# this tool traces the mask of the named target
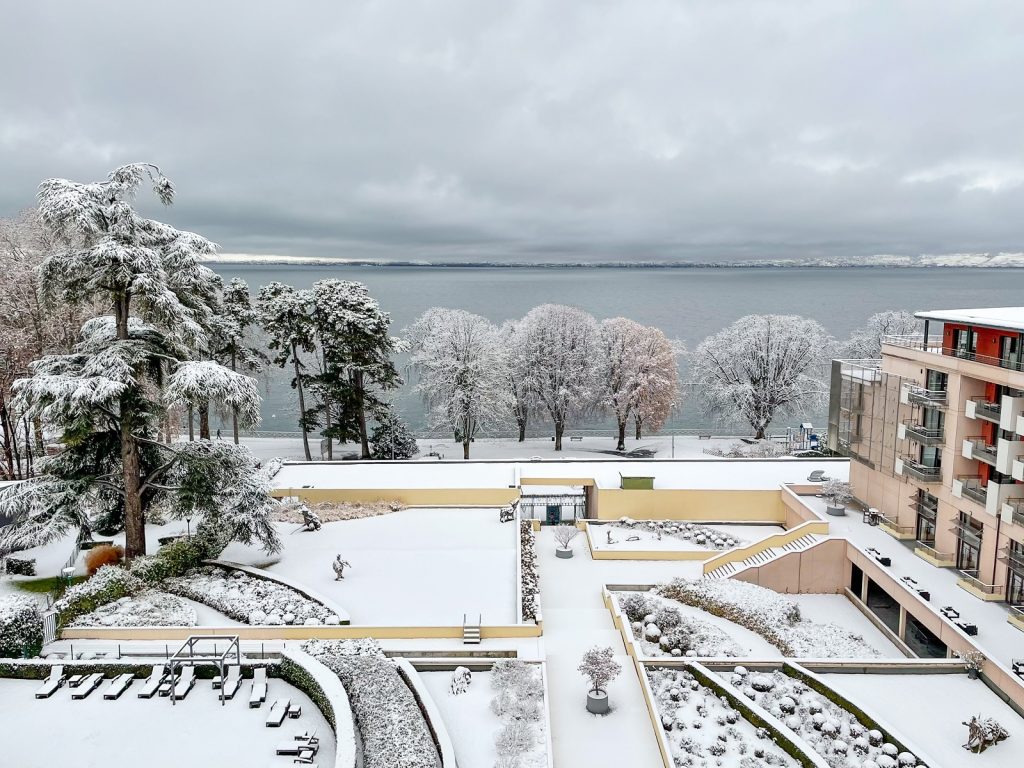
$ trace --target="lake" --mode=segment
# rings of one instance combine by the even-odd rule
[[[799,314],[816,319],[840,340],[875,312],[891,309],[915,310],[1020,305],[1024,286],[1024,269],[898,268],[608,268],[562,267],[534,268],[315,266],[277,265],[215,265],[216,270],[226,278],[239,277],[247,281],[254,295],[260,286],[277,279],[301,288],[328,277],[363,282],[391,316],[396,335],[428,307],[441,306],[465,309],[497,322],[523,316],[530,308],[543,303],[560,303],[578,306],[600,319],[621,315],[662,329],[668,336],[682,340],[690,350],[706,337],[744,315],[766,313]],[[294,431],[296,407],[286,374],[275,369],[270,377],[261,430]],[[666,426],[666,430],[712,427],[691,397]],[[404,418],[418,431],[424,428],[423,408],[408,384],[394,399]],[[824,412],[791,420],[824,424]],[[599,420],[585,426],[597,428],[605,425]]]

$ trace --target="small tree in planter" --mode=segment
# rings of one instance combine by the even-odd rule
[[[973,753],[979,753],[1009,737],[1009,733],[993,718],[987,717],[973,716],[970,721],[964,721],[963,725],[967,726],[969,731],[967,743],[962,746]]]
[[[594,714],[606,714],[609,710],[606,686],[621,673],[621,665],[613,658],[613,651],[611,647],[595,647],[586,652],[583,656],[577,671],[590,680],[590,687],[587,700],[587,710]]]
[[[571,541],[579,534],[579,530],[574,524],[563,524],[556,526],[554,532],[554,537],[557,544],[556,552],[556,556],[560,558],[570,558],[574,555],[571,546]]]
[[[964,653],[957,651],[954,654],[963,661],[966,670],[970,679],[978,679],[987,658],[980,651],[968,651]]]
[[[829,515],[840,516],[845,515],[845,509],[847,504],[852,500],[853,496],[849,482],[832,478],[826,481],[822,487],[822,496],[827,499],[828,503],[826,511]]]

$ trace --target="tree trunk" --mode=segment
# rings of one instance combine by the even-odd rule
[[[237,408],[232,408],[232,427],[233,441],[235,445],[239,445],[239,437],[238,414]],[[231,367],[234,372],[237,364],[236,359],[236,354],[234,350],[232,350],[231,357]]]
[[[129,559],[146,554],[146,538],[144,514],[142,509],[140,489],[140,459],[138,445],[132,434],[130,417],[122,416],[121,437],[122,480],[125,494],[124,501],[125,535],[125,558]],[[122,400],[121,414],[129,413],[132,406]]]
[[[11,445],[11,440],[12,436],[9,413],[7,409],[6,401],[3,392],[0,392],[0,430],[3,436],[3,451],[4,457],[7,467],[7,479],[13,480],[19,477],[15,474],[14,457]]]
[[[45,453],[44,437],[41,419],[39,417],[35,417],[32,421],[35,441],[36,451],[39,455],[44,455]]]
[[[562,438],[564,430],[564,423],[560,421],[555,421],[555,444],[554,451],[562,451]]]
[[[210,425],[210,407],[208,401],[204,401],[201,405],[199,411],[200,435],[199,434],[201,440],[211,440]]]
[[[30,438],[29,425],[29,421],[27,417],[23,417],[24,434],[25,444],[26,467],[24,475],[27,478],[33,476],[33,457],[32,444]]]
[[[305,457],[306,461],[311,461],[311,456],[305,422],[305,407],[300,366],[296,344],[292,344],[291,351],[294,364],[296,386],[298,397],[300,412],[300,428],[302,432],[302,438]]]
[[[618,422],[618,429],[616,450],[623,451],[625,450],[625,438],[626,422],[624,420]]]
[[[187,412],[189,441],[195,441],[194,426],[194,411],[192,406],[190,405]]]
[[[324,401],[325,425],[325,430],[328,434],[327,438],[327,457],[328,461],[333,461],[333,439],[329,436],[332,424],[331,419],[331,403],[329,398],[325,396]]]
[[[521,443],[525,441],[525,436],[527,421],[525,418],[516,421],[518,421],[519,434],[517,441]]]
[[[355,390],[358,424],[361,446],[361,459],[367,459],[371,458],[368,442],[367,422],[366,418],[364,401],[363,375],[362,371],[355,371],[354,376]]]
[[[636,417],[635,422],[635,440],[642,440],[642,420]]]
[[[470,439],[467,435],[463,439],[463,444],[464,460],[468,460],[470,457]]]
[[[766,430],[766,426],[758,426],[755,431],[755,439],[760,440],[765,439]]]

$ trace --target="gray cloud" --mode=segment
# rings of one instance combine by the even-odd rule
[[[0,216],[31,204],[36,185],[45,176],[97,179],[122,161],[158,162],[178,185],[179,203],[162,217],[216,239],[225,251],[349,257],[426,258],[726,258],[1022,250],[1024,9],[1020,2],[904,2],[841,0],[825,2],[622,0],[536,0],[498,4],[460,0],[347,2],[10,3],[4,12],[5,42],[0,54]]]

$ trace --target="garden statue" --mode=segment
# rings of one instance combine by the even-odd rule
[[[607,533],[607,544],[611,545],[615,543],[612,537],[611,529],[609,528],[606,533]]]
[[[972,716],[971,720],[962,722],[969,728],[968,741],[962,747],[974,753],[979,753],[991,746],[1009,737],[1008,732],[993,718],[980,718],[976,716]]]
[[[352,568],[351,564],[347,561],[342,559],[341,555],[339,553],[332,565],[336,577],[335,581],[344,579],[344,572],[345,568]]]
[[[317,513],[304,504],[302,504],[299,511],[302,513],[304,529],[308,531],[318,531],[321,529],[322,525],[321,519]]]
[[[467,691],[472,679],[472,673],[468,668],[461,666],[457,666],[453,673],[450,684],[450,695],[459,695]]]

